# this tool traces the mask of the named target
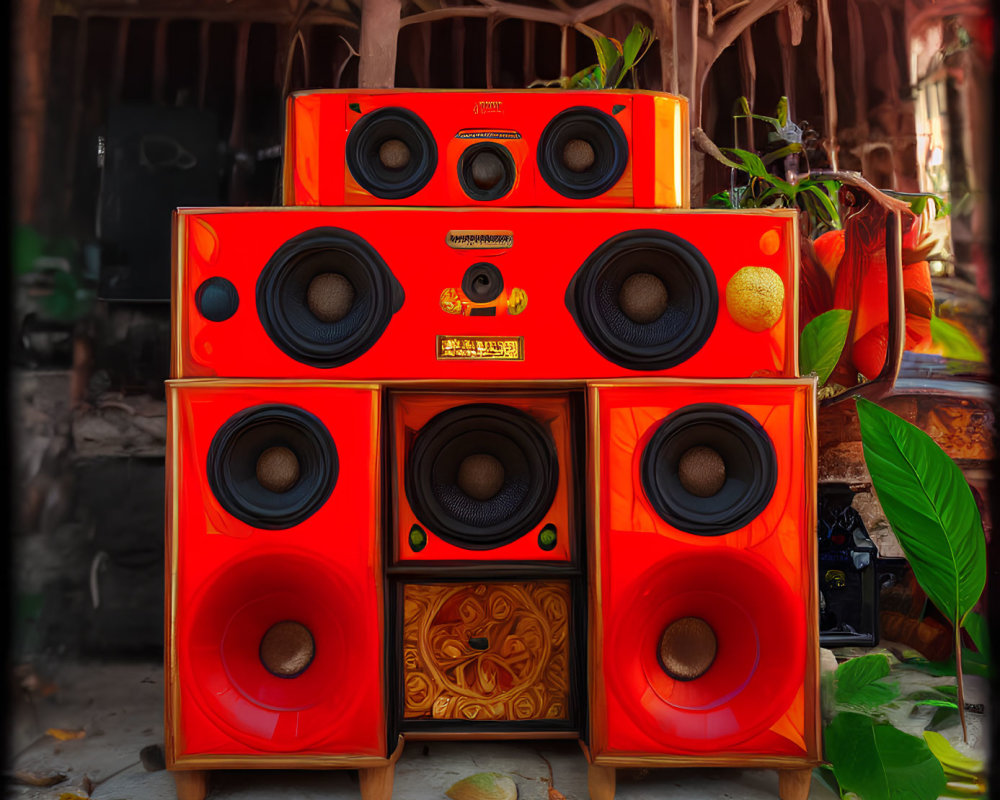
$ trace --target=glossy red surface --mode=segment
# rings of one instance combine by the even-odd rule
[[[176,216],[177,250],[174,284],[172,377],[260,377],[383,380],[416,378],[500,381],[668,376],[703,377],[795,376],[796,372],[797,244],[794,213],[779,212],[503,210],[471,209],[207,210],[184,210]],[[636,230],[667,231],[695,245],[713,270],[719,298],[717,318],[709,340],[688,359],[668,369],[649,372],[626,368],[610,361],[590,344],[567,309],[566,294],[570,280],[596,248],[619,233]],[[258,279],[275,250],[297,235],[323,226],[352,231],[374,247],[403,288],[405,300],[371,348],[343,366],[322,369],[294,359],[277,347],[262,327],[255,299]],[[782,314],[774,327],[755,333],[737,323],[726,308],[726,287],[731,277],[745,265],[771,268],[784,286]],[[528,302],[522,312],[485,316],[449,315],[440,304],[443,290],[460,287],[467,267],[486,260],[502,272],[505,292],[522,289]],[[468,342],[471,336],[522,339],[523,360],[439,360],[437,336]],[[240,305],[228,320],[213,323],[199,313],[195,299],[202,282],[220,276],[233,283]],[[450,231],[512,232],[513,245],[505,249],[456,249],[445,242]]]
[[[384,712],[382,580],[379,555],[378,392],[370,388],[210,381],[169,383],[168,510],[167,530],[169,559],[167,664],[171,678],[167,723],[173,727],[173,758],[203,754],[387,755]],[[327,501],[303,522],[282,530],[262,530],[235,518],[221,506],[205,476],[212,438],[225,422],[244,409],[273,404],[291,405],[313,414],[332,435],[340,465],[336,483]],[[316,646],[313,661],[296,678],[279,677],[266,670],[258,652],[262,637],[274,623],[294,619],[309,628]]]
[[[485,561],[522,561],[565,562],[576,558],[577,527],[576,498],[579,490],[575,477],[579,474],[574,462],[577,450],[570,418],[570,403],[567,395],[542,392],[518,396],[474,393],[452,394],[400,393],[391,394],[391,412],[394,461],[392,483],[394,538],[394,560],[398,562],[442,561],[464,562]],[[404,488],[406,461],[412,442],[423,426],[437,414],[444,410],[471,403],[493,403],[511,407],[530,414],[552,438],[556,449],[559,473],[555,497],[543,520],[514,542],[493,548],[481,550],[463,548],[444,540],[420,521],[408,501]],[[409,544],[409,532],[415,523],[427,533],[427,545],[417,552]],[[545,526],[555,526],[557,539],[555,547],[547,551],[539,545],[539,534]]]
[[[817,758],[815,727],[815,662],[806,656],[816,644],[810,625],[815,626],[815,478],[814,381],[801,380],[727,383],[665,381],[655,386],[596,386],[590,394],[597,413],[597,535],[599,563],[592,566],[598,603],[590,612],[601,663],[591,701],[591,752],[720,757],[738,754]],[[670,526],[652,510],[639,476],[643,448],[663,419],[681,408],[702,403],[724,404],[746,411],[761,425],[774,446],[778,469],[774,492],[763,511],[745,527],[720,536],[697,536]],[[703,675],[687,682],[671,678],[657,660],[660,635],[671,622],[690,615],[705,620],[714,631],[719,645],[714,662]]]
[[[514,91],[318,91],[294,93],[288,100],[284,205],[315,206],[370,205],[443,206],[487,205],[511,207],[683,207],[688,205],[688,135],[687,104],[683,98],[655,92],[537,90]],[[623,176],[607,191],[593,198],[577,199],[563,196],[549,186],[538,171],[536,153],[541,132],[557,113],[580,105],[610,114],[620,125],[630,148]],[[366,113],[385,107],[405,108],[417,114],[430,130],[437,148],[437,167],[427,185],[405,198],[387,201],[372,195],[358,184],[344,160],[348,134]],[[458,178],[458,161],[464,149],[483,141],[493,141],[509,149],[516,167],[516,180],[510,191],[496,200],[474,201],[463,189]]]

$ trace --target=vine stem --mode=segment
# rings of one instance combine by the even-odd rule
[[[961,624],[956,620],[954,625],[955,637],[955,649],[958,703],[963,732],[963,739],[964,743],[968,744],[968,739],[964,697],[964,686],[962,670],[961,639]]]

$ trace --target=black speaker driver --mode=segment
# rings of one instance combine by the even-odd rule
[[[463,190],[471,199],[479,201],[489,201],[498,199],[504,196],[513,188],[517,173],[516,164],[508,148],[495,142],[483,142],[472,145],[464,150],[458,161],[457,167],[459,182]]]
[[[362,355],[375,344],[404,300],[404,290],[377,251],[362,238],[346,230],[331,227],[312,229],[292,238],[278,249],[266,264],[257,282],[256,295],[258,315],[267,334],[281,350],[295,360],[318,368],[333,368],[348,363]],[[341,317],[335,319],[317,317],[310,293],[316,278],[336,275],[341,284],[349,285],[350,300]]]
[[[415,113],[403,108],[389,107],[375,110],[361,117],[348,134],[345,146],[348,169],[360,185],[374,196],[386,199],[401,199],[413,195],[427,184],[435,172],[438,158],[436,143],[429,128]]]
[[[714,536],[729,533],[745,526],[763,511],[772,497],[777,479],[777,459],[771,438],[754,418],[740,409],[722,404],[705,403],[687,406],[671,414],[663,420],[643,450],[641,464],[641,481],[647,498],[659,516],[674,527],[692,534]],[[691,490],[691,478],[682,474],[682,461],[697,448],[714,452],[724,464],[724,479],[719,488],[706,496]]]
[[[235,517],[256,528],[275,530],[289,528],[306,520],[327,501],[337,481],[339,464],[335,443],[326,426],[314,415],[296,406],[277,404],[270,404],[249,408],[233,416],[220,427],[213,438],[207,457],[207,476],[211,490],[223,508]],[[264,487],[259,478],[259,464],[262,457],[276,449],[290,453],[297,465],[297,478],[281,492]]]
[[[463,276],[461,287],[463,292],[469,300],[475,303],[488,303],[499,297],[503,290],[504,284],[502,274],[496,266],[487,262],[479,262],[469,267]]]
[[[619,123],[611,115],[594,108],[579,106],[560,112],[547,124],[540,137],[537,150],[537,164],[541,176],[552,189],[565,197],[576,199],[590,199],[605,193],[617,183],[624,171],[629,157],[628,140]],[[585,156],[578,155],[581,150],[585,152]]]
[[[688,241],[665,231],[642,229],[619,234],[606,241],[591,254],[570,281],[565,299],[569,311],[591,345],[610,361],[627,368],[646,371],[667,369],[683,362],[698,352],[712,334],[718,313],[718,292],[714,272],[702,253]],[[650,322],[638,322],[622,309],[620,298],[623,286],[634,276],[651,277],[665,290],[666,303],[662,312]]]
[[[549,433],[533,417],[515,408],[494,404],[468,404],[440,412],[417,433],[406,463],[404,487],[407,499],[420,522],[447,542],[469,550],[492,549],[512,542],[529,532],[541,522],[551,506],[557,488],[559,469],[555,445]],[[488,499],[476,499],[460,487],[459,472],[467,458],[487,455],[502,465],[502,486]]]

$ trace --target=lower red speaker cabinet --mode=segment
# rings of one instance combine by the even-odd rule
[[[783,800],[805,800],[812,767],[821,762],[815,524],[816,508],[815,382],[811,379],[760,381],[664,381],[653,384],[593,384],[589,390],[590,443],[590,685],[589,777],[591,800],[609,800],[614,796],[615,770],[620,767],[718,766],[777,768]]]
[[[623,767],[759,767],[779,770],[782,800],[806,799],[812,767],[820,762],[816,548],[815,379],[651,380],[511,385],[458,382],[372,384],[307,380],[184,379],[168,381],[166,676],[166,755],[182,800],[204,798],[207,769],[359,768],[363,800],[389,800],[403,733],[415,739],[578,738],[585,742],[591,800],[613,799],[616,769]],[[515,483],[536,487],[489,517],[479,513]],[[489,499],[472,500],[497,469],[502,477]],[[460,473],[470,460],[490,467],[473,483]],[[428,544],[414,547],[413,529],[420,527]]]

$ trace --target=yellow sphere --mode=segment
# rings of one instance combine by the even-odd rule
[[[781,277],[773,270],[767,267],[748,266],[741,269],[731,278],[726,287],[726,303],[729,313],[736,323],[753,332],[760,332],[771,328],[780,320],[783,311],[784,297],[784,287]]]

